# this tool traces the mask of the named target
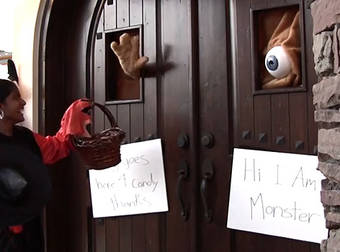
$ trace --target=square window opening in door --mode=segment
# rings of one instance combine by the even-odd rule
[[[304,41],[301,23],[304,19],[300,15],[300,5],[285,6],[283,7],[261,10],[251,10],[252,30],[251,38],[252,42],[252,62],[253,88],[254,94],[293,92],[306,91],[304,76]]]
[[[106,74],[105,89],[106,103],[112,104],[127,103],[142,102],[142,78],[133,79],[126,75],[120,65],[119,61],[117,57],[111,49],[110,44],[114,41],[119,42],[119,38],[122,34],[127,33],[131,36],[139,36],[139,54],[142,55],[142,41],[141,26],[135,27],[137,26],[121,29],[117,29],[105,32],[105,51],[106,56],[105,58]]]

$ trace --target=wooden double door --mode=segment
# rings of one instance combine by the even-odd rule
[[[106,2],[98,30],[99,38],[96,40],[94,96],[97,101],[104,103],[117,118],[119,126],[128,132],[126,141],[131,142],[159,137],[162,139],[169,212],[165,213],[97,220],[94,226],[95,239],[94,251],[155,251],[229,251],[230,237],[226,224],[231,157],[229,106],[229,90],[227,55],[228,42],[227,23],[227,7],[225,1],[201,1],[199,5],[194,1],[145,1],[117,1],[112,4]],[[107,38],[113,33],[122,31],[128,33],[137,26],[142,24],[141,45],[143,53],[151,59],[141,82],[143,92],[140,101],[108,101],[107,86],[115,83],[107,83],[108,72],[114,70],[108,65],[107,57],[115,57],[108,48]],[[111,19],[112,12],[118,15]]]
[[[306,90],[299,93],[288,93],[269,94],[264,98],[254,97],[251,92],[250,39],[250,5],[262,1],[188,0],[109,0],[103,4],[92,0],[85,4],[79,1],[72,5],[60,0],[52,13],[46,48],[46,106],[47,122],[55,121],[48,112],[57,102],[62,103],[64,107],[74,98],[86,96],[106,105],[118,121],[118,125],[127,132],[126,143],[158,138],[162,139],[169,211],[164,213],[97,219],[91,217],[89,192],[87,176],[80,166],[76,157],[57,165],[59,170],[51,171],[54,182],[58,186],[47,213],[47,251],[112,252],[222,252],[289,251],[310,252],[319,251],[319,245],[264,235],[226,229],[233,147],[257,148],[293,152],[312,153],[316,137],[312,123],[311,86],[314,76],[310,70],[312,66],[307,64],[308,69]],[[109,59],[114,56],[109,47],[110,40],[123,32],[139,33],[141,52],[150,58],[147,71],[137,84],[139,93],[136,99],[113,100],[108,85],[113,85],[111,73],[116,66]],[[260,111],[266,110],[266,106],[276,109],[288,117],[288,132],[277,132],[276,126],[282,130],[281,123],[263,113],[260,124],[254,123]],[[58,21],[65,14],[65,23],[78,15],[79,21],[68,30],[66,39],[59,38],[64,31]],[[95,131],[110,126],[104,116],[96,110],[95,115]],[[267,145],[259,145],[255,135],[265,129],[270,136]],[[306,32],[311,30],[310,14],[307,6],[302,5]],[[58,63],[63,62],[62,55],[71,60],[62,67],[64,73],[55,79],[56,69],[60,69]],[[288,140],[288,146],[275,145],[275,137],[284,134]],[[305,61],[312,59],[311,44],[306,42]],[[303,141],[305,147],[296,151],[294,147],[296,141]],[[69,95],[61,102],[56,96],[56,92]],[[97,13],[98,19],[90,22],[87,14]],[[93,33],[93,48],[89,46],[88,31]],[[45,124],[47,133],[54,130],[54,124]],[[55,48],[61,45],[63,49],[61,55],[54,52]],[[305,114],[299,125],[293,120]],[[73,7],[65,13],[62,9],[69,5]],[[289,108],[295,104],[298,115]],[[59,79],[63,89],[55,87]],[[64,205],[63,210],[54,210],[59,208],[62,201]],[[81,24],[95,30],[81,28]],[[71,91],[67,89],[67,82],[70,86]],[[82,64],[90,65],[85,69]],[[304,129],[294,133],[300,127]]]

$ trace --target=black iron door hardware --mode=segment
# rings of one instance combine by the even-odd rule
[[[181,215],[185,221],[188,220],[189,216],[189,210],[185,203],[183,199],[182,190],[182,185],[183,181],[187,179],[189,176],[189,167],[188,163],[184,160],[182,160],[179,165],[178,176],[176,190],[177,197],[179,201],[181,208]]]
[[[177,139],[177,145],[179,148],[183,148],[184,149],[189,147],[189,136],[186,134],[183,133],[179,135]]]
[[[206,134],[201,137],[201,145],[207,148],[212,148],[214,145],[214,138],[213,134],[209,133]]]
[[[208,203],[208,181],[212,179],[214,174],[214,167],[212,161],[208,160],[205,160],[203,164],[202,179],[200,189],[203,206],[204,212],[204,216],[207,222],[210,223],[212,220],[213,215],[212,213],[212,209],[209,208]]]

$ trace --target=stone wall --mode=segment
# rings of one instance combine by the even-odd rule
[[[322,183],[321,200],[324,206],[324,211],[326,219],[326,226],[329,230],[329,237],[321,243],[321,252],[340,252],[340,0],[318,0],[311,3],[311,8],[313,19],[313,50],[314,54],[315,70],[319,78],[319,82],[313,86],[313,102],[315,106],[315,121],[318,122],[319,129],[318,134],[318,148],[319,164],[318,169],[327,177]]]

